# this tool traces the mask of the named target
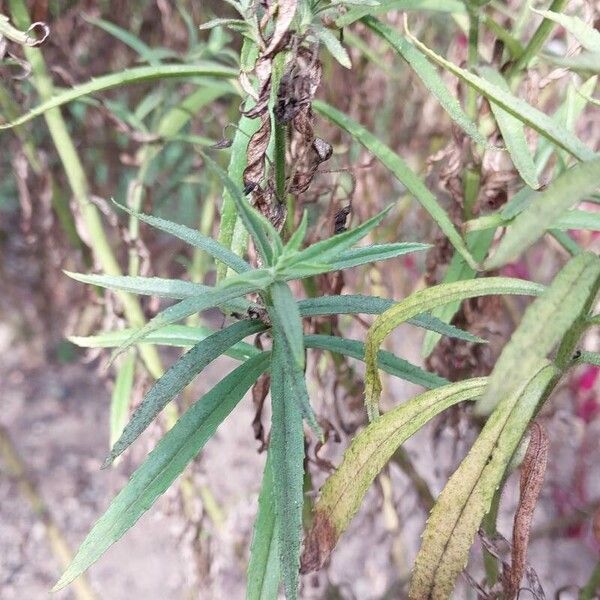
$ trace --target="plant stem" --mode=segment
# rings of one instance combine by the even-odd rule
[[[121,275],[121,271],[103,227],[99,211],[89,198],[89,184],[82,164],[59,108],[55,108],[43,113],[57,152],[60,158],[72,192],[80,210],[82,219],[88,232],[91,248],[95,259],[106,274],[116,276]],[[40,49],[25,46],[23,50],[32,70],[33,82],[42,101],[49,100],[54,94],[54,88]],[[134,327],[141,327],[145,321],[144,315],[138,300],[129,293],[119,292],[119,296],[128,322]],[[159,378],[163,373],[162,363],[154,346],[144,344],[140,346],[140,354],[148,370],[155,378]],[[30,18],[24,0],[9,0],[13,20],[17,26],[26,29],[30,24]]]
[[[0,425],[0,456],[6,467],[9,477],[14,479],[20,492],[29,503],[35,516],[42,522],[52,551],[63,569],[67,567],[72,559],[72,553],[61,531],[53,519],[47,506],[44,502],[31,478],[27,476],[27,469],[11,439],[6,429]],[[95,595],[86,576],[82,575],[73,582],[73,589],[78,600],[98,600]]]
[[[519,58],[514,64],[509,73],[509,80],[521,71],[527,68],[530,62],[538,53],[543,46],[555,25],[553,21],[544,18],[540,24]],[[555,12],[561,12],[567,3],[567,0],[553,0],[548,10]]]
[[[483,529],[488,537],[493,538],[496,533],[496,525],[503,485],[504,481],[498,489],[493,497],[492,504],[489,511],[484,518],[483,523]],[[486,575],[486,583],[489,588],[494,586],[498,579],[498,565],[497,560],[488,550],[484,548],[483,553],[484,566]]]

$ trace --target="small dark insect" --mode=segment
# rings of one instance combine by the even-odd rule
[[[334,221],[334,234],[344,233],[347,229],[346,222],[347,222],[347,218],[351,211],[351,206],[347,205],[341,209],[335,214]]]
[[[232,143],[233,143],[232,139],[226,138],[222,138],[213,145],[210,147],[213,149],[225,149],[231,147]]]
[[[577,360],[581,357],[582,353],[581,350],[576,350],[578,351],[575,351],[572,357],[572,360]]]

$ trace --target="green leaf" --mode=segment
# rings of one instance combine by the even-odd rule
[[[121,434],[127,422],[130,401],[134,380],[136,360],[135,354],[131,354],[122,361],[117,370],[117,373],[111,397],[110,420],[110,445],[112,446]]]
[[[285,338],[285,344],[299,368],[303,370],[305,363],[302,323],[297,303],[288,285],[283,282],[275,282],[268,288],[272,303],[272,308],[269,312],[273,323],[277,325]]]
[[[303,317],[340,314],[380,314],[393,306],[396,302],[392,300],[378,297],[358,295],[339,295],[305,299],[298,302],[300,313]],[[442,321],[436,317],[429,314],[421,314],[407,320],[409,324],[439,333],[448,337],[476,343],[487,343],[486,340]]]
[[[385,13],[394,10],[406,11],[411,10],[425,10],[458,13],[465,13],[465,7],[463,2],[456,0],[385,0],[374,6],[366,5],[351,8],[348,12],[340,16],[336,21],[337,27],[345,27],[367,15],[373,15]]]
[[[284,248],[284,255],[292,255],[300,250],[302,244],[306,236],[308,225],[308,214],[306,210],[303,213],[302,218],[300,223],[291,236]]]
[[[247,585],[246,600],[276,600],[280,581],[278,539],[279,535],[273,495],[274,481],[272,466],[271,452],[268,453],[258,503],[258,512],[254,527],[247,576]]]
[[[580,160],[590,160],[596,157],[595,153],[584,144],[578,138],[565,128],[559,125],[553,118],[534,108],[526,102],[514,96],[503,89],[468,71],[461,68],[433,52],[407,31],[407,35],[420,50],[433,61],[455,75],[471,87],[512,115]]]
[[[283,255],[278,264],[278,268],[286,272],[291,271],[293,267],[302,263],[310,263],[316,260],[321,264],[324,265],[338,258],[341,253],[348,249],[366,236],[371,231],[379,225],[387,214],[394,207],[391,205],[376,215],[355,228],[330,237],[315,243],[297,253],[289,255]]]
[[[543,294],[528,307],[518,327],[505,347],[495,366],[486,393],[475,409],[481,414],[489,414],[503,395],[511,392],[522,385],[531,374],[534,364],[545,357],[564,336],[579,318],[585,318],[600,286],[600,258],[591,253],[583,253],[571,259],[559,273]]]
[[[197,344],[190,350],[177,359],[173,365],[156,381],[134,413],[103,464],[103,468],[110,466],[118,456],[122,454],[143,432],[169,402],[190,384],[193,379],[209,364],[232,346],[248,336],[261,331],[265,328],[261,322],[245,320],[237,322],[224,329],[217,331]]]
[[[463,240],[446,213],[438,203],[437,200],[420,179],[413,173],[400,156],[395,153],[375,136],[355,121],[343,113],[321,101],[315,100],[312,106],[316,111],[346,131],[379,159],[423,206],[431,216],[452,244],[472,268],[477,269],[477,265],[467,248]]]
[[[537,194],[534,199],[515,219],[500,242],[494,254],[484,263],[485,269],[495,269],[514,259],[541,237],[567,210],[593,192],[600,184],[600,158],[577,164],[556,179],[543,191]]]
[[[273,344],[280,348],[279,359],[284,365],[288,390],[297,403],[302,415],[318,438],[322,439],[323,435],[311,405],[306,385],[304,370],[305,366],[305,355],[302,323],[297,304],[288,286],[284,283],[276,282],[269,289],[272,305],[267,307],[272,324]]]
[[[193,247],[201,249],[239,273],[250,270],[251,266],[245,261],[218,242],[194,229],[160,218],[136,212],[122,205],[114,203],[121,209],[143,222],[153,227],[180,239]]]
[[[230,159],[227,171],[227,175],[233,184],[233,191],[243,187],[243,172],[247,165],[247,148],[249,140],[258,129],[261,119],[254,119],[241,115],[236,127],[230,153]],[[219,242],[224,246],[231,249],[234,253],[241,254],[245,251],[247,243],[247,233],[243,226],[238,222],[238,214],[233,195],[226,187],[223,192],[223,199],[221,213],[221,219],[219,227]],[[227,266],[220,262],[217,266],[219,283],[227,274]],[[245,39],[243,48],[245,48],[249,42]],[[250,108],[248,99],[244,108]]]
[[[456,578],[465,567],[472,542],[484,516],[489,510],[494,496],[503,479],[512,457],[542,400],[561,375],[555,367],[542,360],[530,374],[527,381],[511,394],[502,394],[500,404],[489,419],[466,457],[448,482],[438,498],[427,522],[420,549],[416,559],[408,596],[410,600],[417,600],[450,598]]]
[[[586,351],[582,351],[577,359],[577,364],[588,364],[596,366],[600,366],[600,353]]]
[[[378,351],[378,365],[382,370],[399,378],[427,388],[434,388],[443,385],[449,382],[441,377],[394,355],[393,353],[385,351]],[[359,360],[364,360],[365,346],[362,342],[335,336],[315,334],[305,336],[304,340],[306,347],[321,349],[355,358]]]
[[[377,363],[378,351],[384,339],[399,325],[414,316],[445,304],[478,296],[502,294],[538,295],[544,290],[543,286],[525,280],[501,277],[485,278],[441,284],[433,287],[417,291],[376,318],[367,334],[365,358],[366,366],[366,378],[365,401],[370,420],[376,418],[378,411],[378,403],[382,388],[377,369]]]
[[[195,65],[177,64],[167,64],[152,66],[144,66],[127,69],[117,73],[101,76],[85,83],[77,85],[70,89],[59,93],[11,122],[0,124],[0,129],[8,129],[25,123],[43,114],[52,108],[56,108],[83,97],[124,85],[128,85],[158,79],[178,77],[190,77],[197,76],[235,78],[238,74],[238,70],[213,63],[200,63]]]
[[[152,65],[159,65],[161,57],[167,57],[176,58],[178,53],[171,51],[165,56],[166,50],[161,48],[162,52],[152,48],[130,32],[109,21],[102,19],[93,17],[86,15],[82,15],[85,21],[94,25],[105,31],[134,50],[142,59]]]
[[[410,253],[428,250],[432,246],[428,244],[412,243],[393,243],[389,244],[375,244],[348,250],[340,253],[337,257],[330,265],[329,270],[333,271],[342,270],[365,264],[391,259]]]
[[[560,25],[576,38],[581,44],[585,48],[591,52],[600,53],[600,33],[594,27],[587,24],[580,18],[546,10],[536,10],[532,8],[533,11],[547,19],[549,19]]]
[[[489,146],[486,138],[480,133],[475,124],[463,111],[458,101],[451,93],[437,72],[425,56],[404,38],[397,33],[394,29],[372,17],[363,17],[362,22],[373,31],[389,43],[412,68],[428,90],[432,93],[451,118],[476,142],[485,147]]]
[[[182,280],[175,280],[151,277],[114,276],[97,274],[83,274],[64,271],[66,275],[78,281],[89,284],[118,291],[124,291],[141,295],[149,295],[166,298],[183,299],[201,296],[208,293],[215,293],[216,288]],[[246,312],[253,304],[244,299],[231,299],[218,305],[234,312]],[[252,270],[253,274],[259,273],[261,277],[265,275],[264,270]]]
[[[233,284],[234,277],[226,280],[229,285],[223,288],[223,284],[213,288],[202,296],[187,298],[164,310],[158,314],[120,346],[114,357],[133,345],[138,343],[150,333],[163,327],[184,319],[192,315],[212,307],[222,305],[234,299],[259,290],[261,287],[251,283],[245,283]]]
[[[220,424],[229,414],[260,375],[268,368],[269,354],[263,353],[244,363],[223,379],[209,392],[192,406],[165,435],[140,467],[136,470],[128,483],[113,500],[105,513],[95,524],[69,566],[53,589],[55,591],[62,589],[84,572],[116,541],[123,536],[180,474],[213,435]]]
[[[169,325],[150,334],[139,343],[163,345],[177,347],[191,347],[215,333],[211,328],[201,326]],[[71,342],[81,347],[88,348],[110,348],[117,347],[130,338],[136,330],[130,328],[114,331],[103,332],[97,335],[84,337],[76,336],[68,337]],[[224,354],[234,359],[243,361],[256,355],[260,352],[256,347],[249,343],[239,342],[226,350]]]
[[[83,274],[64,271],[65,274],[76,281],[108,289],[127,292],[140,295],[150,295],[164,298],[181,299],[201,295],[215,288],[198,283],[187,281],[154,277],[114,276],[98,274]]]
[[[201,153],[208,167],[216,174],[235,203],[238,214],[247,230],[252,237],[258,251],[263,260],[265,265],[269,265],[273,264],[273,250],[269,241],[268,234],[273,241],[279,240],[279,234],[270,222],[257,211],[253,208],[237,186],[213,159],[205,153]]]
[[[272,422],[270,445],[274,478],[274,498],[276,518],[278,525],[278,541],[281,573],[287,600],[296,600],[299,577],[299,563],[302,526],[304,464],[304,436],[302,415],[297,401],[292,392],[290,379],[284,358],[285,350],[275,337],[272,351],[271,378]]]
[[[575,71],[589,73],[600,73],[600,53],[582,52],[581,54],[563,57],[547,54],[543,54],[542,58],[551,63],[570,70]]]
[[[537,178],[536,167],[526,137],[523,122],[504,110],[498,105],[492,102],[490,106],[495,119],[513,163],[525,183],[533,189],[537,189],[540,185]],[[478,70],[486,80],[501,89],[510,94],[510,88],[500,73],[490,67],[482,67]]]
[[[583,83],[578,90],[572,83],[568,86],[565,99],[552,117],[559,125],[573,131],[577,120],[585,108],[588,101],[585,97],[592,94],[596,86],[597,80],[597,76],[593,76]],[[554,146],[547,138],[541,137],[539,140],[536,155],[536,165],[538,177],[543,172],[553,151],[557,149]],[[568,159],[564,151],[558,151],[559,156],[563,157],[565,163]]]
[[[313,526],[307,536],[303,558],[303,566],[307,571],[319,568],[325,563],[340,536],[347,528],[375,478],[402,444],[429,421],[448,407],[479,396],[485,388],[487,378],[477,378],[446,385],[419,395],[383,415],[355,436],[338,469],[326,480],[315,508]]]
[[[324,45],[337,62],[338,62],[344,67],[348,69],[352,68],[351,60],[346,50],[336,35],[332,31],[325,27],[319,26],[313,26],[314,29],[318,38]]]

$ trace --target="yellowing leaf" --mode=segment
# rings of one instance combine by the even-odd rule
[[[510,461],[540,402],[546,393],[559,378],[560,372],[546,361],[540,361],[531,373],[529,380],[511,395],[503,395],[502,400],[488,421],[466,457],[448,482],[438,498],[429,518],[422,539],[422,544],[416,559],[409,591],[409,600],[447,600],[451,595],[457,577],[466,565],[473,540],[484,516],[489,510],[494,495],[503,478]]]
[[[306,539],[302,563],[303,571],[311,571],[322,567],[328,558],[340,535],[344,532],[360,505],[368,489],[375,478],[401,444],[432,418],[447,408],[459,402],[477,397],[485,388],[487,378],[478,378],[449,384],[421,394],[404,404],[388,412],[356,436],[335,473],[329,477],[322,489],[320,497],[315,508],[315,521]]]
[[[365,360],[367,369],[366,378],[365,403],[370,419],[376,418],[378,411],[378,403],[381,390],[381,384],[378,373],[377,360],[379,347],[383,341],[397,326],[418,314],[448,303],[484,295],[505,294],[514,294],[537,295],[543,291],[543,286],[524,280],[500,277],[486,278],[442,284],[416,292],[383,313],[376,318],[368,332],[366,343]]]

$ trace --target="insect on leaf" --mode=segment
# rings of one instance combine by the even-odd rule
[[[312,107],[320,114],[346,131],[369,151],[377,157],[423,206],[434,220],[452,244],[472,268],[477,269],[477,265],[456,228],[435,197],[420,179],[415,175],[402,158],[361,125],[342,112],[319,100],[315,100]]]

